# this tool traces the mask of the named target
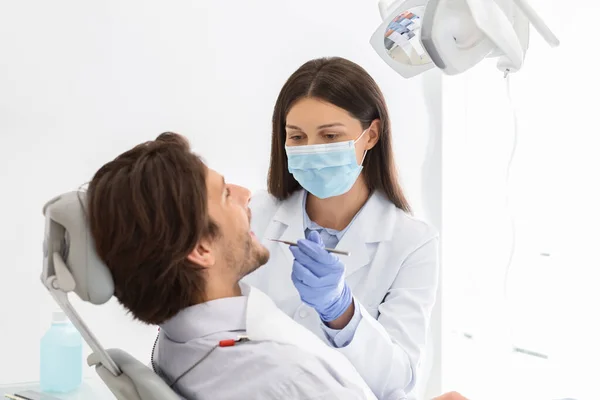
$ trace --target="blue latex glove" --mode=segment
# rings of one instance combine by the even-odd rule
[[[289,246],[295,258],[292,271],[292,280],[300,295],[302,301],[315,309],[323,321],[330,322],[340,317],[352,303],[352,296],[351,291],[344,279],[345,271],[345,265],[339,260],[337,256],[324,250],[324,245],[318,232],[312,231],[307,239],[297,241],[298,246]]]

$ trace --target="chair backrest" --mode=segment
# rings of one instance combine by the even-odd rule
[[[42,275],[42,282],[76,327],[94,352],[88,357],[88,365],[95,365],[97,372],[118,400],[177,400],[181,399],[163,380],[150,369],[128,354],[118,349],[105,350],[68,301],[67,292],[74,292],[84,301],[99,305],[106,303],[114,295],[114,283],[109,269],[98,257],[88,224],[87,215],[87,201],[86,192],[74,191],[53,198],[44,207],[43,211],[46,218],[44,245],[44,267]]]
[[[85,192],[78,192],[74,191],[55,197],[44,206],[43,212],[46,218],[46,235],[44,245],[44,253],[48,256],[48,262],[44,267],[44,278],[57,273],[56,267],[52,253],[56,251],[60,255],[74,279],[75,285],[74,292],[83,300],[98,305],[106,303],[114,294],[114,283],[108,267],[100,260],[95,250],[94,242],[88,227],[86,215],[86,197]]]

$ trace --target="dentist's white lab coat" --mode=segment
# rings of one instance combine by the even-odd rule
[[[351,342],[338,350],[349,359],[377,397],[382,400],[400,398],[413,389],[422,351],[425,347],[429,322],[438,283],[438,233],[425,223],[415,219],[396,207],[381,193],[373,193],[336,248],[352,252],[350,256],[339,256],[346,266],[346,280],[352,290],[356,304],[363,316]],[[328,343],[330,342],[322,328],[322,323],[317,313],[310,307],[302,303],[298,293],[291,280],[293,257],[287,245],[270,241],[268,239],[296,241],[305,237],[303,215],[303,191],[299,190],[282,203],[265,192],[255,193],[250,204],[252,215],[252,229],[261,241],[270,251],[271,257],[268,263],[244,279],[248,283],[260,289],[272,298],[280,309]]]

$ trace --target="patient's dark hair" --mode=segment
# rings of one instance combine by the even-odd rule
[[[206,182],[207,168],[198,156],[191,152],[190,146],[186,138],[178,134],[167,132],[158,136],[156,140],[143,143],[124,153],[98,170],[89,185],[87,195],[89,224],[99,258],[110,268],[115,284],[115,295],[123,306],[127,308],[136,319],[149,324],[160,324],[172,317],[184,308],[202,301],[205,282],[201,267],[186,258],[202,238],[213,237],[218,234],[218,228],[208,215],[208,203]]]

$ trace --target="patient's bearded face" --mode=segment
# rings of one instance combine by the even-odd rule
[[[259,241],[252,231],[250,226],[251,214],[249,207],[250,192],[245,188],[235,185],[225,183],[223,177],[214,171],[210,169],[207,178],[207,186],[209,198],[209,214],[219,228],[220,233],[216,239],[220,252],[221,262],[225,263],[239,279],[265,264],[269,258],[269,252]]]

